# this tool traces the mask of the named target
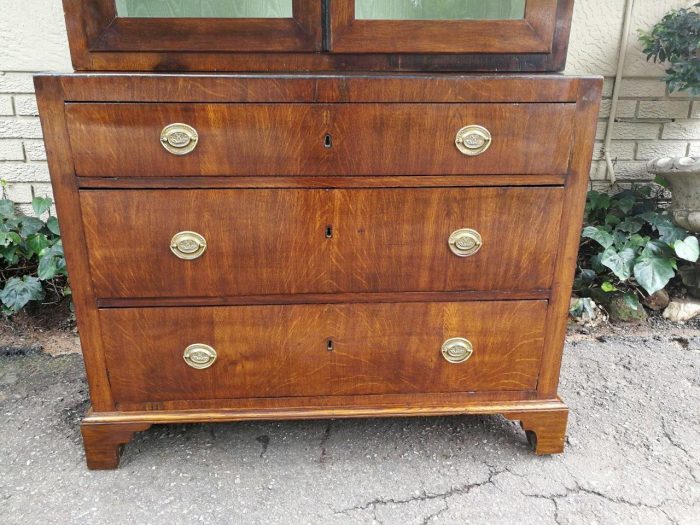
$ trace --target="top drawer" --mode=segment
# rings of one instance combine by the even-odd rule
[[[67,103],[66,107],[67,123],[77,176],[91,177],[253,176],[396,175],[541,174],[562,175],[568,170],[575,105],[563,103],[511,104],[293,104]],[[167,126],[175,123],[188,125],[193,131],[167,133]],[[460,130],[469,126],[479,126],[460,135],[462,153],[456,142]]]

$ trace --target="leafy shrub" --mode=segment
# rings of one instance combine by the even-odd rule
[[[670,216],[660,205],[660,199],[651,186],[641,186],[630,190],[625,190],[613,195],[593,191],[588,194],[585,221],[579,258],[579,270],[575,284],[576,293],[583,297],[592,297],[602,303],[609,301],[615,294],[623,294],[629,306],[639,307],[639,301],[645,294],[652,294],[666,287],[679,271],[679,264],[697,261],[700,255],[698,239],[685,230],[675,225]]]
[[[644,52],[647,56],[647,60],[663,63],[668,63],[665,80],[671,92],[676,91],[689,91],[694,95],[700,94],[700,57],[698,53],[700,46],[700,14],[698,10],[700,3],[696,3],[693,7],[671,11],[649,32],[641,32],[640,37]]]
[[[36,216],[27,216],[17,213],[15,203],[5,199],[0,200],[0,300],[3,313],[16,313],[32,302],[40,302],[54,303],[71,294],[67,285],[66,268],[58,221],[52,215],[45,221],[39,218],[51,209],[52,202],[51,198],[34,198],[32,204],[33,210]]]

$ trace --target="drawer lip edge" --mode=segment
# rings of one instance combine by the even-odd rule
[[[548,399],[528,399],[509,401],[490,401],[483,399],[468,401],[436,403],[426,403],[417,395],[403,395],[404,398],[410,397],[415,398],[413,404],[406,404],[406,398],[399,404],[387,404],[383,406],[350,406],[346,403],[335,407],[310,406],[302,408],[283,408],[284,398],[273,398],[280,401],[281,408],[237,409],[207,409],[135,411],[96,412],[91,409],[84,420],[84,424],[99,424],[121,422],[139,422],[157,424],[209,422],[232,422],[250,420],[259,420],[347,418],[427,416],[432,415],[475,415],[515,413],[529,411],[557,411],[567,408],[560,398]],[[364,397],[387,398],[392,395],[379,394],[372,396],[365,395],[353,397]],[[479,396],[487,396],[490,392],[479,392]],[[328,399],[332,396],[319,396],[318,399]],[[536,392],[517,391],[534,395]]]
[[[476,302],[518,301],[549,301],[551,297],[551,290],[534,290],[524,292],[494,291],[458,291],[416,292],[411,291],[393,292],[361,292],[314,294],[267,295],[259,296],[244,296],[220,298],[188,298],[184,297],[170,298],[97,298],[97,309],[134,308],[182,308],[215,307],[278,306],[306,305],[379,303],[388,304],[423,303]]]

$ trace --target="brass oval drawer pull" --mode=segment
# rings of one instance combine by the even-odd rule
[[[492,136],[488,129],[482,126],[476,125],[471,125],[461,128],[457,133],[455,141],[457,147],[462,154],[469,156],[477,156],[482,154],[489,149],[492,142]]]
[[[472,356],[474,351],[472,343],[468,340],[464,338],[452,338],[444,342],[442,348],[442,355],[449,363],[457,364],[465,362]]]
[[[203,344],[194,344],[187,347],[184,353],[183,357],[185,361],[190,367],[201,370],[211,367],[217,359],[217,352],[210,346]]]
[[[207,247],[206,239],[201,235],[195,232],[187,231],[182,231],[173,236],[170,246],[172,252],[179,258],[185,260],[193,260],[202,256]]]
[[[198,133],[194,128],[186,124],[180,123],[173,123],[163,128],[160,139],[163,146],[167,151],[175,155],[184,155],[188,154],[194,150],[198,143]]]
[[[460,257],[469,257],[474,255],[480,250],[483,245],[483,241],[481,236],[478,231],[466,228],[455,231],[451,234],[448,241],[450,249],[454,254]]]

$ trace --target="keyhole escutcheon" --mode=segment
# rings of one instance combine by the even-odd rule
[[[324,147],[328,149],[332,148],[333,146],[333,139],[331,134],[326,134],[324,138]]]

